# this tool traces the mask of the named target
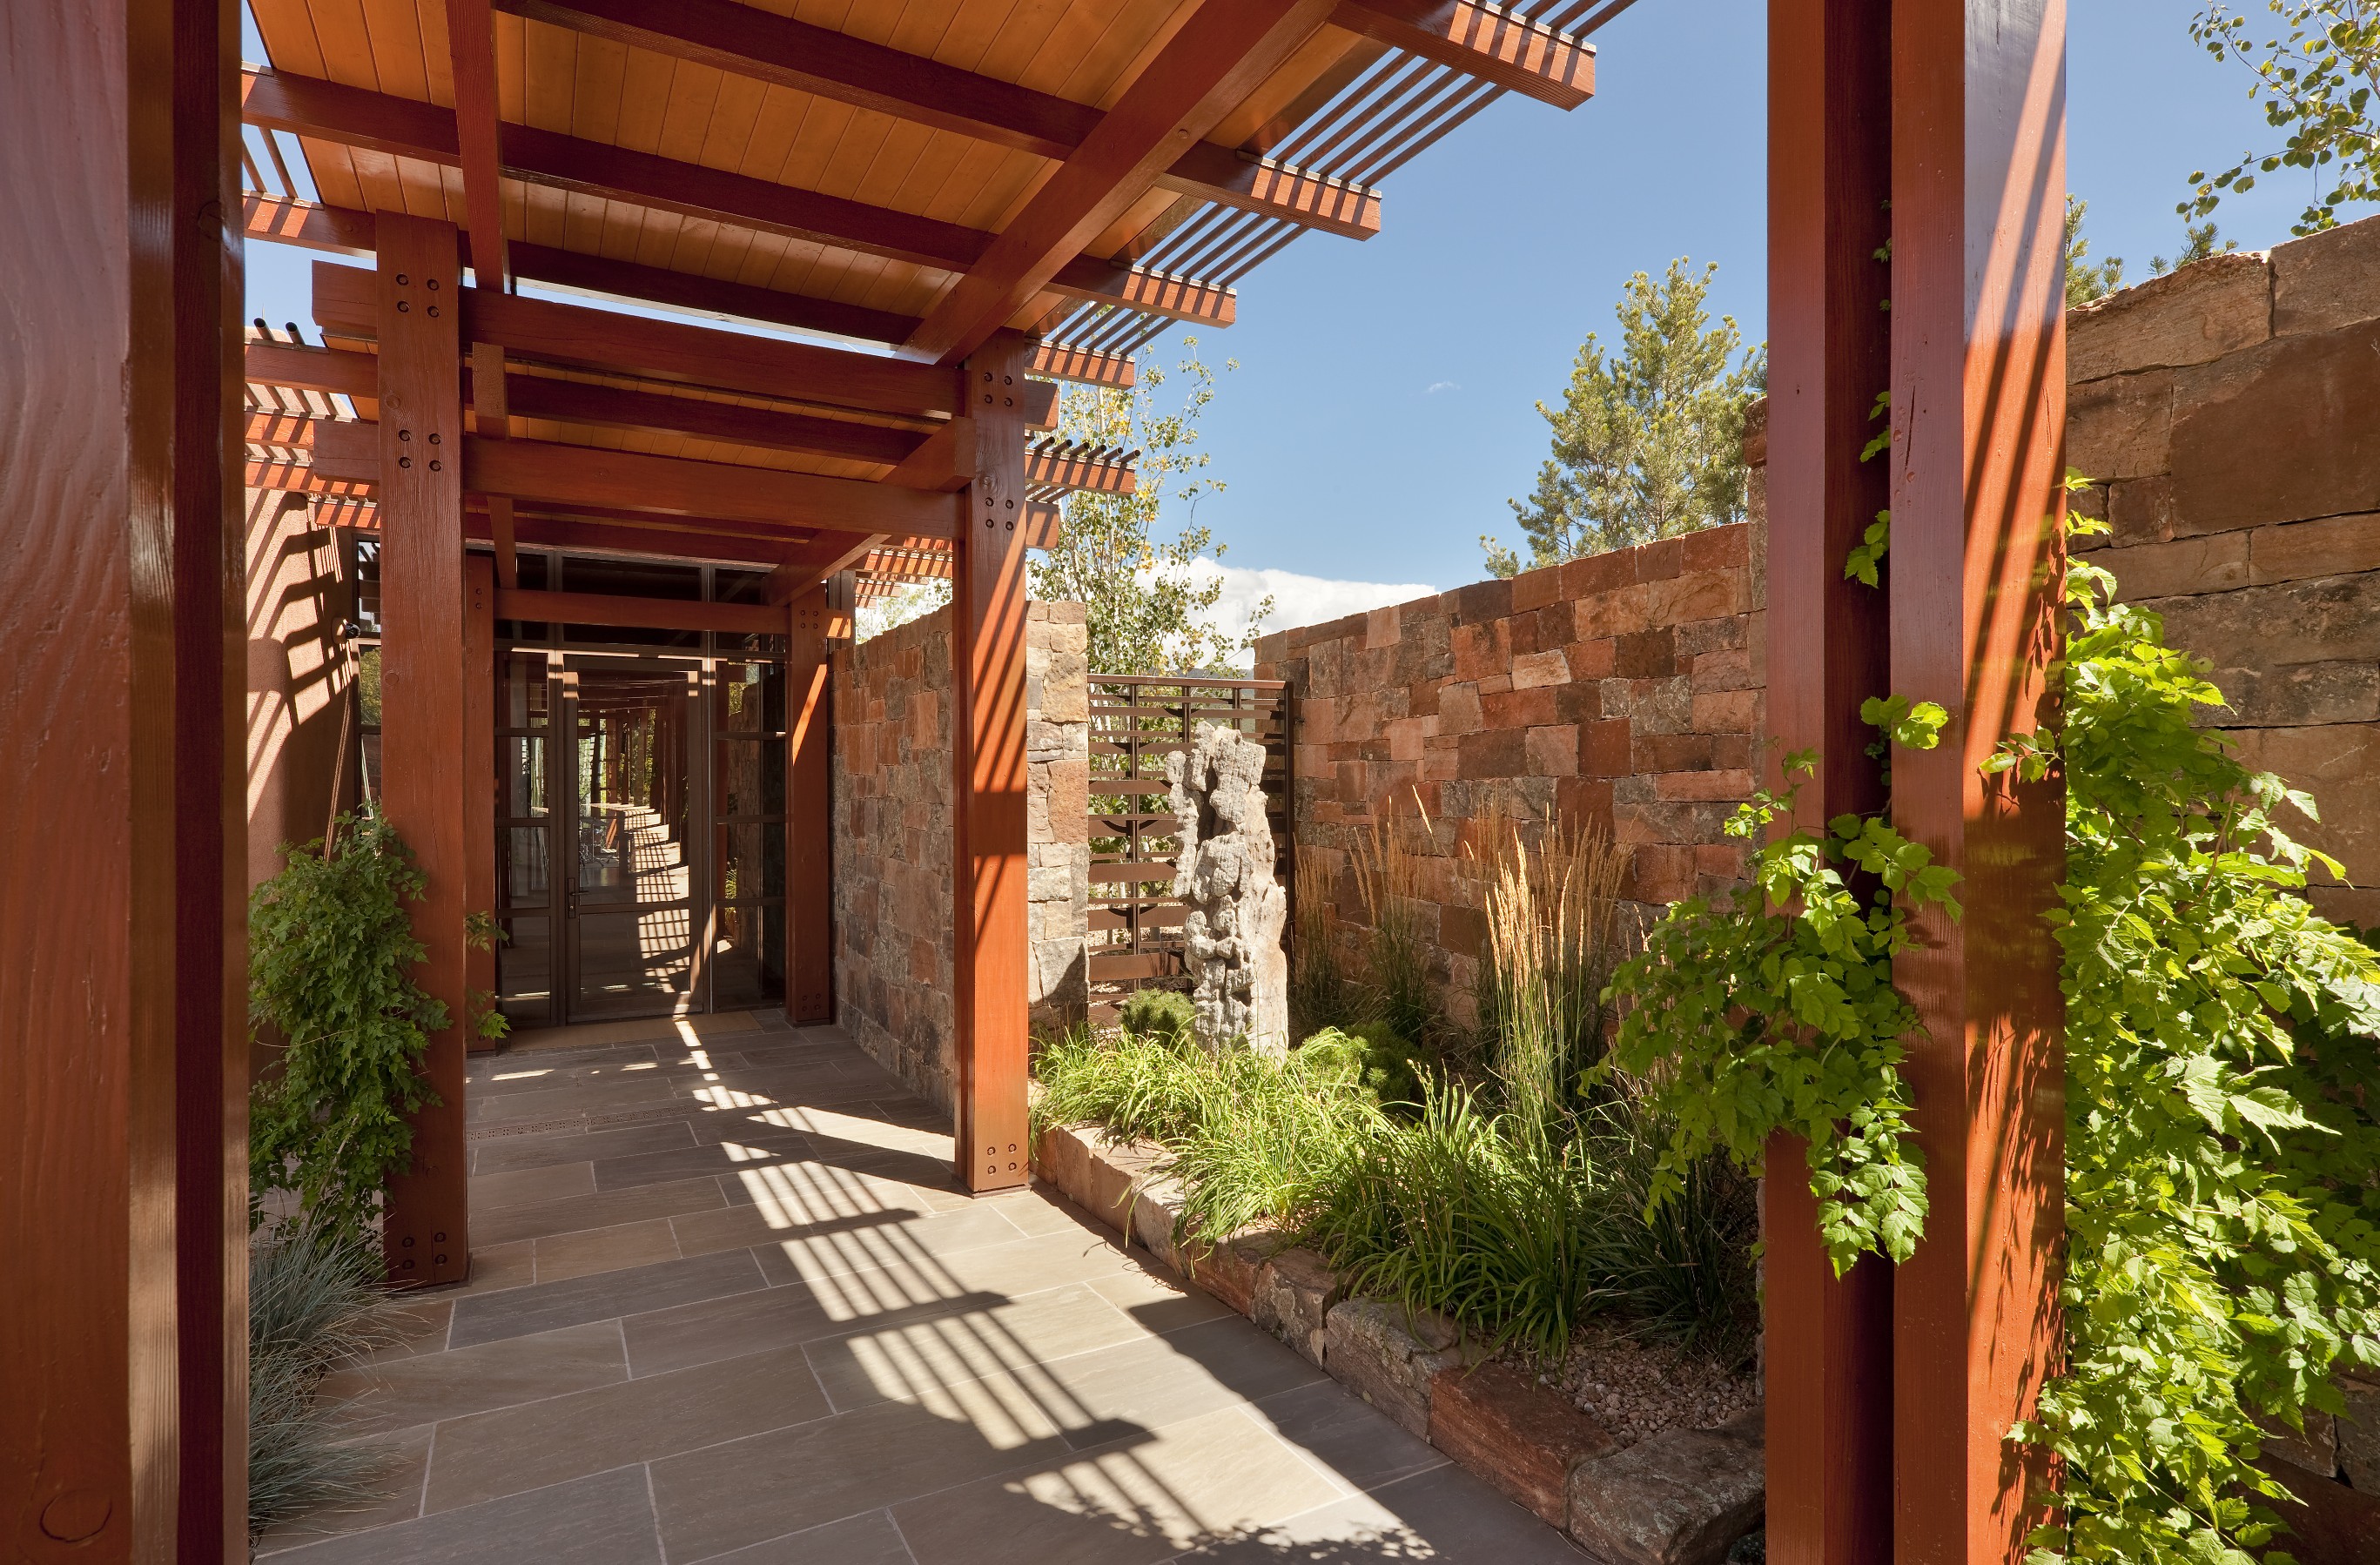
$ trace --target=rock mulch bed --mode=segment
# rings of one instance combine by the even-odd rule
[[[1761,1525],[1765,1503],[1762,1419],[1755,1383],[1606,1334],[1583,1341],[1560,1377],[1536,1375],[1512,1364],[1480,1358],[1444,1318],[1345,1294],[1322,1257],[1266,1232],[1245,1232],[1214,1246],[1175,1244],[1180,1189],[1161,1174],[1155,1146],[1102,1145],[1097,1127],[1050,1128],[1035,1145],[1036,1171],[1125,1238],[1272,1333],[1397,1422],[1572,1537],[1607,1565],[1719,1565]]]

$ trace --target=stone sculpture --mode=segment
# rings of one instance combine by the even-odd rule
[[[1182,844],[1173,892],[1190,905],[1185,923],[1185,957],[1195,978],[1196,1036],[1211,1051],[1238,1040],[1273,1058],[1284,1057],[1288,1046],[1287,964],[1281,942],[1286,918],[1286,894],[1274,877],[1275,850],[1261,787],[1264,746],[1233,727],[1201,725],[1189,749],[1168,757],[1167,773]]]

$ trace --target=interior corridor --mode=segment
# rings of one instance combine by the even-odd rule
[[[1582,1558],[1561,1538],[1233,1313],[1148,1267],[1062,1199],[1037,1188],[971,1199],[951,1179],[948,1123],[831,1027],[796,1029],[768,1011],[555,1029],[470,1063],[473,1268],[468,1283],[401,1306],[404,1341],[325,1386],[349,1426],[391,1450],[387,1500],[367,1510],[314,1518],[265,1538],[259,1553],[284,1565],[544,1560],[599,1565],[735,1560],[740,1565],[1062,1565],[1072,1561],[1439,1559],[1514,1565]]]

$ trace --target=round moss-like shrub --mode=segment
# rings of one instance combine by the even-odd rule
[[[1175,991],[1151,989],[1135,991],[1123,1002],[1119,1012],[1123,1030],[1131,1036],[1166,1044],[1187,1043],[1193,1036],[1196,1010],[1189,997]]]
[[[1305,1039],[1297,1051],[1299,1062],[1307,1072],[1343,1074],[1368,1088],[1382,1104],[1415,1104],[1421,1100],[1423,1076],[1434,1073],[1435,1060],[1384,1021],[1372,1020],[1340,1028],[1327,1028]]]

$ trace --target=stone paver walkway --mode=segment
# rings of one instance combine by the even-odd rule
[[[581,1565],[1133,1565],[1167,1559],[1577,1561],[1568,1543],[1232,1313],[1142,1265],[1064,1200],[1038,1189],[970,1199],[951,1180],[947,1124],[832,1028],[795,1029],[762,1013],[537,1034],[471,1069],[473,1280],[404,1308],[405,1341],[326,1386],[347,1421],[392,1450],[391,1496],[369,1510],[309,1519],[263,1541],[275,1565],[549,1560]]]

